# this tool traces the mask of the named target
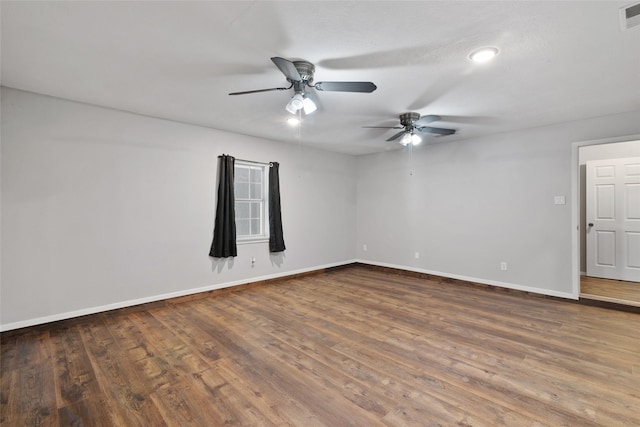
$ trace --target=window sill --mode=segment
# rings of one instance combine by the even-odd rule
[[[269,237],[257,237],[255,238],[237,239],[236,244],[239,245],[247,244],[262,243],[268,243],[269,241]]]

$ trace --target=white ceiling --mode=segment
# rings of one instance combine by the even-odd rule
[[[640,26],[622,32],[619,9],[634,1],[510,1],[491,2],[425,1],[355,1],[105,2],[1,2],[2,34],[2,85],[98,105],[270,139],[298,143],[298,130],[285,123],[290,114],[283,109],[294,90],[228,97],[229,92],[289,85],[269,57],[309,60],[316,65],[315,81],[373,81],[379,88],[371,94],[328,92],[316,92],[321,109],[304,119],[300,132],[301,143],[343,153],[361,154],[400,148],[399,144],[385,141],[395,130],[365,129],[361,126],[396,125],[398,114],[409,111],[440,115],[444,119],[431,126],[455,127],[459,134],[436,139],[442,142],[640,109]],[[466,58],[473,49],[486,45],[499,46],[500,54],[489,64],[475,65]]]

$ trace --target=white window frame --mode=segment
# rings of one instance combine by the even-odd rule
[[[237,198],[237,192],[234,191],[236,217],[237,217],[237,202],[260,203],[260,208],[261,216],[260,220],[261,228],[261,233],[242,236],[236,235],[236,244],[260,242],[265,241],[269,241],[269,223],[268,200],[268,180],[269,164],[240,160],[236,159],[234,169],[234,190],[236,187],[236,168],[258,169],[262,171],[262,199],[242,198]],[[236,221],[236,230],[238,229]]]

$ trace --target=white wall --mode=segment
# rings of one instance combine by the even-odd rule
[[[355,257],[355,158],[271,141],[91,106],[2,87],[1,204],[2,245],[0,325],[5,330],[165,297],[352,261]],[[224,153],[252,161],[279,161],[284,232],[287,249],[284,255],[270,256],[267,243],[239,245],[237,258],[217,262],[208,256],[212,237],[215,209],[217,155]],[[250,259],[255,255],[257,262],[252,269]]]
[[[593,160],[601,160],[621,158],[636,157],[640,156],[640,140],[622,142],[584,146],[579,148],[579,155],[580,191],[580,272],[586,273],[586,194],[585,190],[586,186],[586,162]]]
[[[409,174],[409,153],[406,149],[359,157],[357,183],[357,226],[358,258],[364,262],[403,268],[564,297],[577,297],[572,288],[571,165],[572,142],[635,134],[640,132],[640,111],[449,143],[444,138],[415,148],[413,158],[413,175]],[[554,196],[566,196],[566,205],[554,205]],[[500,271],[501,261],[507,262],[508,271]],[[419,259],[415,259],[414,252],[419,252]]]
[[[571,161],[572,142],[640,134],[640,111],[451,143],[443,141],[416,147],[413,158],[414,175],[409,175],[409,152],[398,150],[356,158],[210,129],[91,106],[2,87],[1,179],[1,238],[0,329],[5,330],[156,299],[349,262],[357,257],[362,261],[561,296],[571,297]],[[259,161],[279,160],[286,253],[270,257],[266,243],[240,245],[238,258],[218,262],[209,257],[215,207],[217,156],[222,153]],[[555,195],[567,196],[567,205],[553,205]],[[500,261],[508,262],[508,271],[499,271]],[[256,267],[250,267],[251,256],[257,257]]]

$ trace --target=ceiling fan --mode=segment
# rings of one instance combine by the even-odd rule
[[[286,106],[287,111],[293,114],[303,109],[307,115],[316,110],[317,106],[313,99],[313,95],[305,90],[311,88],[321,91],[356,92],[370,93],[376,90],[377,86],[371,82],[319,82],[313,83],[315,67],[312,63],[302,60],[291,61],[280,57],[272,57],[271,60],[285,76],[290,85],[289,87],[279,87],[238,92],[229,93],[229,95],[239,95],[280,90],[288,90],[293,88],[295,93]]]
[[[401,126],[363,126],[366,128],[403,129],[386,140],[393,141],[401,137],[399,143],[405,146],[409,144],[416,145],[420,143],[421,139],[418,133],[426,133],[438,136],[451,135],[457,131],[453,129],[425,126],[430,123],[441,120],[441,117],[437,115],[429,115],[421,117],[419,113],[413,112],[407,112],[399,115],[400,122]]]

